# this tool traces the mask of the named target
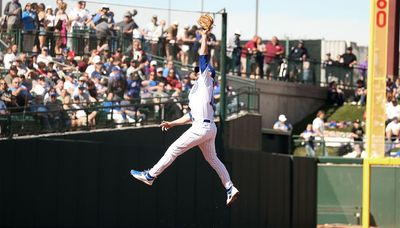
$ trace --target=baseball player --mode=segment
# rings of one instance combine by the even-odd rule
[[[238,189],[234,187],[226,168],[216,155],[215,140],[217,129],[213,119],[213,86],[215,74],[213,67],[209,64],[207,44],[207,35],[210,30],[202,30],[201,32],[200,63],[200,75],[192,88],[189,95],[189,106],[191,110],[189,114],[171,122],[162,122],[160,126],[164,132],[175,126],[191,122],[192,126],[171,145],[163,156],[154,167],[149,170],[141,171],[131,170],[132,176],[148,185],[152,185],[154,180],[168,167],[170,166],[177,157],[195,146],[199,146],[204,156],[207,161],[217,173],[227,191],[227,206],[231,205],[239,195]]]

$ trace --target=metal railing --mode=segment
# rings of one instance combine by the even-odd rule
[[[29,106],[9,109],[6,114],[0,115],[0,138],[10,138],[19,136],[45,134],[48,133],[56,133],[81,130],[86,131],[95,129],[118,128],[129,126],[139,126],[159,124],[163,120],[172,120],[180,117],[189,111],[187,96],[176,97],[154,96],[151,98],[145,98],[134,100],[126,101],[122,105],[119,101],[113,102],[96,102],[84,104],[78,108],[73,108],[65,109],[60,104],[55,111],[47,111],[45,104],[32,104]],[[259,99],[258,91],[251,89],[243,90],[235,92],[232,91],[228,97],[227,113],[229,117],[245,112],[253,112],[258,113],[259,109]],[[43,111],[38,111],[38,107],[44,107]],[[214,116],[220,115],[217,110]],[[217,102],[217,109],[218,111],[219,105]]]
[[[311,140],[305,139],[299,135],[292,135],[292,150],[295,154],[299,155],[312,156],[335,157],[362,158],[365,154],[365,142],[363,138],[360,142],[351,138],[343,136],[344,137],[316,137]],[[385,141],[385,156],[400,157],[400,144],[394,137],[393,139]]]

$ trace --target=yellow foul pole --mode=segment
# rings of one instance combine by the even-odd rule
[[[386,89],[387,63],[388,22],[388,16],[389,0],[371,0],[370,23],[370,38],[369,45],[368,68],[367,95],[367,104],[366,135],[366,151],[368,155],[363,164],[363,184],[362,207],[362,222],[363,228],[369,227],[370,221],[370,178],[371,168],[370,159],[384,157],[385,141],[385,111]]]

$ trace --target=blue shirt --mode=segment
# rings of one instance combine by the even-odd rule
[[[22,15],[23,29],[26,31],[32,31],[36,29],[35,25],[36,15],[30,11],[24,11]]]

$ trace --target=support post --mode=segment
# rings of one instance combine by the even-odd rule
[[[221,123],[225,121],[226,117],[226,90],[225,92],[226,86],[226,53],[227,33],[227,14],[225,10],[225,8],[222,13],[222,24],[221,29],[222,27],[221,43],[220,64],[221,80],[220,89],[221,87],[220,104],[220,119]]]

